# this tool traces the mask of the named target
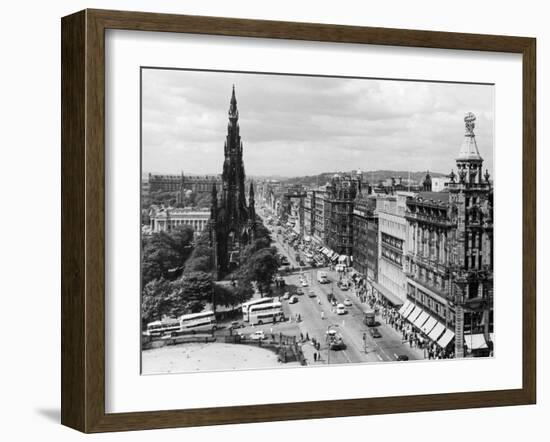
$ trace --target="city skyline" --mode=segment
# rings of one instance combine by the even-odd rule
[[[464,133],[463,119],[466,112],[472,111],[477,117],[475,132],[479,150],[486,168],[493,172],[493,87],[489,85],[380,80],[175,70],[143,69],[142,78],[142,171],[154,173],[220,174],[222,164],[224,139],[231,86],[235,85],[240,114],[239,118],[247,176],[278,176],[286,178],[360,169],[364,171],[395,170],[416,172],[426,170],[442,173],[449,173],[457,156]],[[422,155],[410,155],[417,150]]]

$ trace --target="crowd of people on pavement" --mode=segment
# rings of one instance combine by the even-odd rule
[[[376,316],[380,316],[385,322],[397,331],[401,333],[403,343],[408,343],[410,348],[415,348],[422,349],[424,354],[424,358],[431,359],[446,359],[455,357],[453,351],[442,348],[434,342],[430,340],[412,324],[405,319],[399,314],[398,310],[382,299],[375,296],[372,291],[368,289],[366,281],[355,273],[352,278],[352,287],[360,301],[369,305],[370,308],[374,310]]]

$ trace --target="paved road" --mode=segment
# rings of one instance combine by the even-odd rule
[[[293,317],[300,313],[302,321],[298,324],[300,332],[305,336],[314,337],[322,343],[321,351],[324,361],[328,360],[328,350],[325,341],[326,332],[329,326],[334,326],[342,336],[347,346],[346,350],[330,351],[330,363],[375,362],[396,360],[398,355],[407,355],[412,360],[424,358],[422,352],[415,348],[410,348],[409,344],[402,342],[400,333],[384,322],[381,317],[376,317],[379,323],[378,328],[382,337],[374,338],[369,334],[369,329],[363,322],[363,313],[366,307],[354,293],[352,289],[344,291],[337,287],[338,273],[327,268],[318,268],[304,271],[303,274],[308,282],[308,287],[303,287],[304,295],[299,297],[299,302],[295,304],[285,304],[285,313]],[[295,250],[282,242],[282,236],[274,233],[275,245],[281,254],[286,255],[293,267],[298,267],[294,258]],[[348,307],[346,315],[337,315],[327,299],[328,293],[333,293],[338,303],[343,303],[346,298],[353,304]],[[284,277],[290,292],[301,286],[299,278],[300,271]],[[332,283],[328,284],[317,283],[316,276],[319,270],[325,271]],[[312,297],[308,296],[310,291],[313,291]]]

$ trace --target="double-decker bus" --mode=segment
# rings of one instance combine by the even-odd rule
[[[249,321],[249,311],[250,307],[256,305],[260,304],[264,304],[273,302],[273,299],[269,297],[263,297],[265,298],[260,298],[245,302],[241,304],[242,308],[243,318],[244,321]]]
[[[167,319],[159,320],[148,323],[144,335],[151,336],[162,336],[166,334],[180,330],[180,322],[176,319],[171,318]]]
[[[179,318],[180,331],[189,331],[193,332],[206,331],[215,331],[217,326],[216,322],[215,313],[212,311],[203,311],[205,312],[184,315]]]
[[[254,305],[249,308],[248,318],[249,324],[254,325],[258,324],[262,324],[272,322],[278,322],[284,320],[284,315],[281,302],[272,302],[268,304],[258,304]]]

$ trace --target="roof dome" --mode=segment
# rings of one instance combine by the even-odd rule
[[[475,127],[475,122],[476,118],[474,114],[468,111],[464,118],[466,132],[464,138],[457,160],[462,161],[481,161],[483,160],[479,153],[473,130]]]

